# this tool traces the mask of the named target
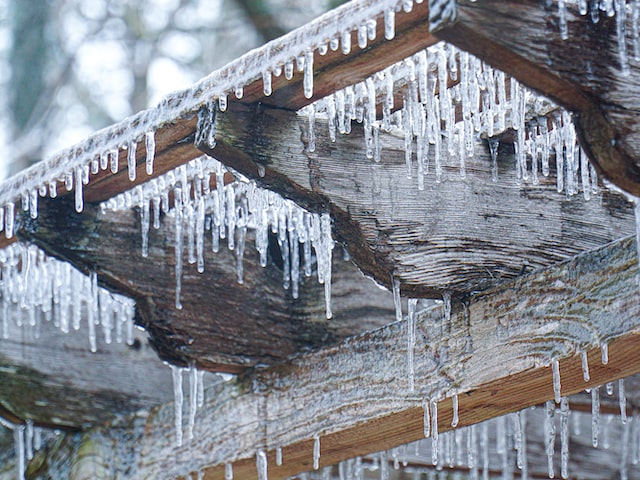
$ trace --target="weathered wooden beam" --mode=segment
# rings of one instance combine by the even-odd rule
[[[37,325],[31,326],[27,323],[19,328],[13,320],[23,314],[19,306],[8,312],[11,316],[9,321],[8,338],[0,338],[0,415],[15,424],[23,424],[28,418],[36,426],[54,429],[77,429],[113,420],[119,415],[123,415],[160,404],[172,398],[171,377],[169,368],[162,364],[148,344],[143,333],[136,332],[131,346],[117,343],[107,344],[98,331],[97,353],[90,353],[86,319],[82,324],[83,329],[65,334],[52,324],[36,313]]]
[[[338,135],[335,143],[330,140],[326,120],[318,118],[315,125],[316,150],[308,152],[308,117],[268,107],[249,108],[237,105],[217,116],[217,145],[212,149],[202,143],[200,148],[241,173],[313,210],[329,210],[334,220],[334,232],[348,247],[352,257],[359,267],[378,282],[390,287],[392,274],[400,279],[403,293],[417,297],[436,296],[447,290],[463,293],[485,288],[497,282],[598,247],[635,231],[632,208],[622,197],[605,190],[589,202],[581,196],[570,198],[557,193],[555,179],[541,177],[539,185],[517,185],[512,144],[503,144],[498,155],[498,182],[492,182],[492,160],[486,142],[476,142],[474,158],[466,160],[466,175],[460,176],[460,158],[443,153],[443,175],[441,183],[436,183],[432,155],[423,191],[418,189],[415,164],[409,180],[405,164],[404,139],[381,131],[382,160],[378,163],[366,158],[362,127],[354,123],[351,135]]]
[[[402,321],[345,341],[339,345],[296,357],[285,365],[255,370],[208,393],[205,406],[196,421],[194,439],[187,445],[175,448],[172,431],[173,405],[164,405],[135,430],[135,454],[137,471],[141,476],[177,478],[195,469],[203,469],[206,479],[224,478],[224,462],[233,462],[234,479],[256,478],[256,451],[267,451],[270,478],[283,478],[312,468],[314,437],[319,437],[321,449],[320,466],[420,439],[423,435],[423,398],[437,400],[439,431],[450,430],[452,417],[451,396],[458,393],[461,427],[554,398],[551,361],[558,358],[563,397],[600,384],[640,372],[640,357],[637,346],[640,336],[640,307],[638,299],[638,259],[634,239],[626,238],[556,266],[525,275],[492,290],[471,296],[465,303],[454,303],[450,322],[445,319],[440,308],[419,311],[414,351],[415,391],[410,391],[407,357],[407,321]],[[580,350],[587,351],[591,377],[587,383],[583,379]],[[99,430],[93,434],[112,439],[104,444],[114,444],[120,431]],[[608,344],[608,364],[602,364],[600,344]],[[275,448],[283,447],[283,465],[275,465]]]
[[[236,372],[257,364],[271,364],[297,352],[319,347],[357,333],[388,323],[393,317],[393,301],[389,292],[384,295],[371,280],[367,279],[349,262],[345,262],[337,249],[333,266],[333,302],[334,319],[327,321],[325,315],[324,290],[315,277],[302,280],[299,299],[293,299],[290,291],[282,288],[282,270],[272,259],[267,268],[261,268],[252,233],[247,234],[243,284],[237,284],[236,254],[223,246],[217,254],[213,253],[207,237],[205,247],[205,272],[200,273],[185,261],[182,283],[181,311],[175,307],[174,241],[175,237],[175,219],[163,215],[161,229],[149,232],[149,258],[143,258],[141,252],[140,214],[134,210],[102,214],[97,206],[89,206],[83,214],[76,214],[69,202],[52,201],[43,204],[37,220],[25,220],[19,235],[37,244],[50,254],[69,261],[77,268],[86,272],[95,271],[103,285],[136,300],[141,324],[147,331],[161,358],[179,365],[195,364],[202,369]]]
[[[487,63],[504,71],[531,88],[547,96],[574,113],[574,121],[583,147],[601,174],[620,188],[636,196],[640,196],[640,90],[640,64],[629,48],[628,63],[629,73],[625,74],[619,60],[615,19],[601,15],[599,23],[593,24],[587,16],[579,16],[577,4],[567,5],[568,39],[561,39],[557,4],[530,0],[520,1],[490,0],[476,3],[470,0],[457,0],[457,20],[440,26],[437,36],[479,57]],[[630,43],[630,38],[625,38],[625,42]]]

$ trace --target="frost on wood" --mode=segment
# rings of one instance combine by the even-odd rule
[[[293,299],[297,298],[302,275],[309,277],[316,271],[318,280],[325,288],[326,317],[331,319],[331,263],[334,244],[331,235],[331,220],[329,215],[310,213],[275,193],[260,188],[236,174],[238,180],[224,186],[225,167],[211,157],[204,156],[113,198],[102,204],[104,210],[122,210],[136,206],[140,208],[142,231],[142,255],[146,256],[148,249],[148,236],[150,225],[159,229],[161,211],[174,217],[176,225],[175,253],[176,263],[176,307],[181,309],[180,298],[181,279],[184,256],[189,264],[195,264],[199,272],[204,272],[205,232],[210,231],[210,249],[217,253],[221,242],[226,242],[228,249],[236,252],[236,277],[238,283],[243,283],[243,261],[247,231],[254,230],[261,265],[266,266],[270,234],[275,236],[282,256],[283,272],[283,288],[290,289]],[[209,182],[216,178],[216,188],[211,191]]]
[[[114,338],[119,343],[125,341],[130,345],[133,341],[133,332],[134,302],[127,298],[98,287],[95,273],[88,278],[69,264],[46,256],[44,252],[35,246],[17,243],[0,250],[0,318],[2,330],[1,338],[8,339],[12,324],[22,328],[31,328],[37,331],[41,322],[52,322],[62,333],[68,333],[71,329],[78,330],[82,327],[88,332],[90,350],[95,352],[97,348],[96,340],[97,330],[101,329],[106,344],[111,343]]]

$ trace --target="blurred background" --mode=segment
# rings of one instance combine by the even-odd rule
[[[92,132],[157,103],[161,97],[172,91],[187,87],[195,81],[246,52],[303,24],[343,2],[343,0],[0,0],[0,153],[0,179],[77,142]]]

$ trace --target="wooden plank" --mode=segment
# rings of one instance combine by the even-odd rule
[[[285,365],[259,369],[208,392],[205,407],[196,420],[194,440],[182,447],[174,447],[172,430],[173,405],[165,405],[134,430],[137,476],[176,478],[201,467],[207,479],[224,478],[224,462],[233,462],[234,479],[256,478],[256,451],[263,449],[268,452],[270,478],[283,478],[312,468],[314,436],[321,437],[320,466],[413,441],[423,437],[422,399],[438,399],[438,430],[449,431],[452,418],[451,395],[459,394],[460,427],[553,399],[551,360],[559,359],[562,395],[571,395],[590,387],[640,372],[640,355],[636,346],[640,340],[640,306],[637,301],[638,256],[634,239],[626,238],[561,264],[521,277],[489,291],[471,296],[466,302],[453,304],[451,322],[444,321],[441,307],[419,312],[415,350],[415,392],[408,389],[406,320],[347,340],[336,346],[296,357]],[[591,379],[584,383],[579,350],[588,352]],[[104,444],[116,444],[120,433],[112,429],[95,434],[108,439]],[[609,359],[607,365],[601,363],[600,343],[608,343]],[[283,447],[284,464],[275,465],[275,448]]]
[[[589,202],[581,196],[570,198],[557,193],[554,176],[541,177],[539,185],[517,185],[512,144],[503,143],[498,156],[498,182],[491,181],[492,160],[486,142],[477,141],[474,158],[466,160],[466,177],[460,177],[458,158],[444,154],[442,161],[444,172],[441,184],[436,182],[432,155],[424,190],[419,191],[414,167],[413,178],[407,179],[403,138],[381,132],[382,160],[379,164],[366,157],[362,127],[355,123],[351,135],[339,135],[334,144],[330,139],[326,120],[318,118],[315,125],[316,151],[308,152],[309,126],[305,116],[267,107],[253,108],[235,106],[217,117],[217,144],[213,150],[202,144],[201,149],[243,174],[313,210],[332,212],[335,236],[347,245],[352,257],[363,272],[390,288],[392,274],[400,279],[403,293],[419,297],[438,297],[445,290],[461,293],[476,291],[526,271],[557,262],[634,232],[633,208],[621,197],[605,190]]]
[[[534,0],[516,1],[490,0],[476,3],[470,0],[458,0],[457,5],[457,20],[441,27],[437,36],[479,57],[487,63],[504,71],[531,88],[547,96],[574,113],[574,121],[583,147],[601,174],[620,188],[636,196],[640,196],[640,167],[637,161],[640,156],[640,69],[640,62],[629,52],[629,74],[624,74],[619,63],[615,19],[602,15],[598,24],[593,24],[587,16],[579,16],[577,4],[569,4],[567,14],[569,38],[561,41],[558,20],[558,6],[554,3],[542,4]]]
[[[257,364],[272,364],[298,352],[335,342],[342,338],[386,324],[393,318],[394,307],[391,292],[382,292],[371,280],[364,278],[353,264],[343,260],[338,247],[335,251],[333,266],[333,319],[327,322],[325,314],[324,287],[313,277],[301,280],[299,299],[293,299],[290,290],[283,289],[282,270],[272,258],[277,254],[272,248],[268,267],[261,267],[251,231],[247,234],[243,284],[237,283],[236,254],[222,245],[218,253],[212,253],[209,235],[205,241],[205,272],[198,273],[195,265],[188,265],[185,254],[180,311],[175,306],[174,241],[175,237],[175,219],[163,214],[159,231],[152,228],[149,237],[149,257],[143,258],[141,252],[140,214],[134,210],[101,214],[98,206],[88,206],[83,215],[76,214],[69,202],[53,201],[43,203],[38,220],[24,220],[20,236],[38,244],[50,254],[68,261],[84,272],[96,271],[100,282],[109,288],[136,300],[141,324],[147,331],[155,348],[162,359],[184,366],[194,363],[201,369],[238,372]],[[128,261],[122,261],[124,251]]]

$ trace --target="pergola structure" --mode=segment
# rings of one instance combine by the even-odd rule
[[[314,470],[343,478],[432,473],[438,470],[478,478],[547,477],[549,458],[556,477],[603,478],[638,475],[638,393],[640,311],[633,197],[640,195],[640,3],[636,1],[557,2],[497,0],[397,1],[354,0],[222,68],[194,85],[3,182],[0,192],[3,338],[0,342],[0,413],[21,440],[31,426],[77,431],[38,470],[55,476],[57,458],[72,458],[71,478],[167,478],[199,473],[205,478],[285,478]],[[570,414],[577,429],[592,430],[592,408],[596,440],[598,411],[621,415],[608,425],[611,449],[567,437]],[[127,344],[105,345],[129,305],[124,297],[135,300],[135,323],[146,330],[153,352],[142,333],[130,333]],[[45,256],[27,243],[91,276],[85,280],[59,266],[47,271]],[[400,447],[427,437],[442,449],[424,457],[424,445]],[[204,371],[238,374],[214,385]],[[188,396],[182,394],[182,369],[190,368]],[[595,388],[625,378],[609,395]],[[34,294],[28,285],[58,275]],[[453,460],[454,443],[465,451],[465,461]],[[471,427],[460,434],[437,437],[454,428]],[[520,410],[506,421],[482,422]],[[86,348],[85,322],[94,330]],[[162,367],[155,354],[174,367]],[[548,430],[558,422],[555,438]]]

